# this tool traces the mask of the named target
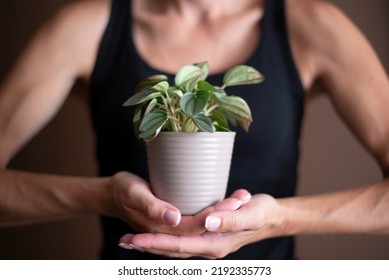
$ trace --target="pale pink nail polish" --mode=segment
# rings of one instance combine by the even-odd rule
[[[176,226],[180,223],[181,217],[180,213],[177,212],[173,210],[167,209],[164,214],[164,218],[163,216],[165,223],[166,223],[172,226]]]
[[[242,201],[242,205],[243,205],[249,202],[252,196],[250,195],[252,194],[247,194],[243,200]]]
[[[135,250],[142,251],[141,248],[141,247],[131,244],[121,243],[119,243],[118,246],[120,246],[122,248],[130,250]]]
[[[239,200],[239,201],[236,202],[232,210],[234,211],[238,209],[242,206],[243,202]]]
[[[206,219],[205,224],[205,228],[210,231],[215,231],[220,228],[221,223],[221,219],[220,217],[212,216],[208,216]]]

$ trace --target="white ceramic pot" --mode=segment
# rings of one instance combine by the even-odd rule
[[[148,163],[151,184],[153,192],[157,197],[174,205],[180,210],[183,215],[192,215],[221,200],[225,197],[230,168],[235,132],[217,132],[213,133],[199,132],[192,133],[180,132],[161,132],[154,140],[146,143]]]

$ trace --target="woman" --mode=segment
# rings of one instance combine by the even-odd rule
[[[385,214],[389,206],[388,180],[340,192],[307,197],[294,197],[298,156],[298,143],[303,107],[306,98],[325,90],[342,117],[376,158],[386,175],[389,168],[389,153],[387,145],[389,130],[387,106],[389,102],[387,76],[372,49],[360,33],[333,5],[324,2],[304,0],[241,1],[137,0],[117,0],[84,2],[67,7],[37,35],[0,89],[0,163],[3,168],[0,179],[1,225],[13,225],[50,220],[88,213],[103,215],[104,243],[103,258],[158,258],[162,255],[170,257],[241,258],[293,258],[293,239],[287,236],[298,234],[351,233],[388,233],[389,219]],[[206,60],[210,62],[211,81],[218,82],[223,71],[236,64],[249,64],[261,70],[267,78],[264,84],[240,93],[251,105],[255,122],[248,136],[238,131],[229,187],[229,198],[193,217],[182,217],[175,207],[154,197],[148,188],[144,151],[135,140],[128,125],[131,112],[120,107],[139,79],[157,72],[174,73],[181,65]],[[91,109],[96,135],[101,178],[72,178],[6,170],[6,166],[13,154],[51,118],[65,98],[76,78],[82,78],[91,84]],[[245,188],[235,192],[237,185]]]

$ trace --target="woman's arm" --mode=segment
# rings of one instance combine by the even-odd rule
[[[86,74],[89,70],[93,62],[99,39],[99,34],[102,34],[108,15],[103,12],[104,7],[108,12],[108,7],[101,6],[101,1],[99,5],[87,4],[74,4],[64,8],[50,21],[41,29],[28,45],[0,87],[0,225],[13,225],[22,224],[44,220],[56,219],[84,213],[93,209],[81,209],[82,206],[97,207],[94,211],[103,214],[103,209],[109,209],[107,202],[107,179],[82,179],[41,175],[12,171],[6,169],[7,164],[17,151],[39,131],[57,112],[62,105],[76,79]],[[98,200],[87,203],[88,197]],[[96,14],[101,16],[93,19]],[[83,25],[83,29],[78,28]]]
[[[389,173],[389,81],[384,69],[377,56],[371,46],[357,28],[345,17],[341,11],[329,3],[318,1],[313,3],[305,1],[292,1],[302,3],[300,9],[293,10],[291,6],[289,14],[294,27],[293,31],[297,37],[304,38],[304,42],[300,42],[308,52],[307,59],[310,63],[314,78],[313,83],[321,86],[321,90],[327,94],[339,115],[350,128],[365,147],[376,159],[386,177]],[[288,208],[294,214],[289,216],[287,232],[292,234],[305,233],[376,233],[389,232],[389,217],[385,214],[389,209],[389,180],[385,179],[374,184],[331,194],[281,200],[282,205]]]
[[[80,2],[66,7],[38,32],[26,49],[0,88],[0,226],[12,226],[60,219],[79,215],[94,214],[113,216],[124,220],[139,230],[154,232],[158,231],[190,234],[190,231],[203,232],[202,222],[185,219],[178,227],[181,217],[177,208],[154,197],[147,182],[133,174],[122,172],[108,178],[88,178],[59,176],[8,170],[6,165],[19,149],[28,141],[49,121],[62,105],[77,78],[88,79],[92,71],[99,43],[108,20],[111,0]]]
[[[109,178],[83,178],[49,175],[7,170],[2,170],[0,174],[0,226],[15,226],[40,222],[45,222],[94,213],[112,216],[115,214],[111,199],[110,188],[111,187]]]
[[[103,1],[96,1],[99,5],[92,2],[74,4],[64,8],[52,19],[40,29],[27,46],[8,75],[0,86],[0,167],[4,168],[17,151],[39,131],[57,112],[67,97],[76,79],[88,77],[92,70],[100,39],[108,19],[108,5],[102,6]]]

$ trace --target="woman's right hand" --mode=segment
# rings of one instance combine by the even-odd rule
[[[110,191],[112,199],[113,214],[126,222],[139,232],[156,233],[164,233],[176,235],[199,235],[206,231],[204,224],[206,218],[211,211],[220,210],[235,210],[240,206],[242,201],[248,196],[248,192],[244,190],[238,190],[230,197],[216,204],[193,216],[181,216],[179,209],[167,202],[161,200],[154,196],[151,191],[150,186],[145,180],[129,172],[120,172],[111,177],[111,186]]]
[[[114,215],[130,224],[134,229],[140,232],[158,232],[161,230],[172,227],[176,227],[181,222],[181,215],[179,210],[172,205],[157,198],[153,195],[147,182],[141,178],[129,172],[119,172],[112,177],[111,182],[111,192],[114,211]]]

